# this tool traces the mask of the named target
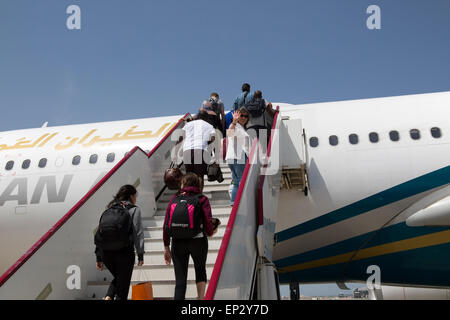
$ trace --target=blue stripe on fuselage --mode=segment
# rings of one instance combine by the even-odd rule
[[[368,248],[393,242],[407,239],[438,232],[450,229],[449,227],[408,227],[405,222],[374,231],[323,247],[300,254],[281,259],[275,261],[277,268],[287,267],[311,261],[334,256],[354,251],[365,248]]]
[[[384,206],[415,195],[450,183],[450,165],[446,167],[424,175],[401,184],[354,203],[321,216],[277,233],[277,242],[281,242],[301,235],[336,223],[359,215],[364,213]]]
[[[367,272],[367,266],[375,265],[379,267],[381,271],[381,282],[394,284],[434,286],[439,287],[450,287],[450,243],[420,248],[354,261],[348,264],[341,263],[320,267],[278,274],[280,283],[298,282],[303,283],[329,282],[342,281],[366,281],[370,275]]]

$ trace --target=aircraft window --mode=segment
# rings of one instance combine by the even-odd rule
[[[106,161],[109,162],[114,162],[115,158],[115,153],[109,153],[107,156]]]
[[[392,130],[394,131],[390,131],[389,135],[391,140],[392,141],[396,142],[399,141],[400,138],[399,133],[398,131]]]
[[[24,160],[22,164],[22,169],[28,169],[30,166],[31,160],[29,159],[25,160]]]
[[[330,145],[334,146],[338,145],[338,137],[335,135],[333,135],[329,137],[329,141]]]
[[[318,146],[319,143],[319,139],[316,137],[311,137],[310,140],[310,146],[314,148]]]
[[[413,140],[419,140],[420,138],[420,131],[417,129],[411,129],[410,131],[410,135]]]
[[[432,129],[431,127],[431,133],[432,137],[436,138],[440,138],[442,136],[441,131],[441,129],[437,127],[433,127]]]
[[[358,135],[356,134],[350,134],[349,137],[349,142],[354,145],[357,144],[358,144],[359,140]]]
[[[374,132],[372,132],[369,134],[369,138],[370,142],[375,143],[379,142],[379,138],[378,133]]]
[[[14,161],[9,161],[6,163],[5,170],[9,170],[8,171],[13,169],[14,165]]]
[[[74,156],[72,160],[72,164],[75,165],[79,165],[81,160],[81,156],[77,155],[78,156]]]
[[[92,154],[94,155],[91,155],[89,159],[89,163],[94,164],[96,163],[98,159],[98,155],[96,154]]]
[[[46,158],[42,158],[42,160],[41,158],[38,164],[39,169],[40,168],[44,168],[45,167],[47,163],[47,159]]]

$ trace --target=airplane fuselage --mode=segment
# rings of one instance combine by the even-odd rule
[[[281,116],[301,120],[306,136],[305,153],[310,192],[306,196],[300,191],[283,190],[280,195],[276,229],[277,243],[274,249],[274,261],[278,267],[281,282],[321,282],[368,279],[367,267],[375,265],[381,269],[381,281],[387,283],[433,286],[450,286],[450,238],[448,225],[432,226],[409,226],[406,220],[420,210],[449,195],[450,171],[449,163],[450,153],[450,92],[442,93],[324,103],[298,106],[280,104]],[[0,249],[1,255],[0,272],[8,267],[62,216],[135,145],[150,151],[182,116],[12,131],[0,133]]]

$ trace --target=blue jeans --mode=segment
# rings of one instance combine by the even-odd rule
[[[237,194],[239,187],[245,168],[245,164],[242,164],[238,163],[238,160],[234,160],[232,163],[230,159],[227,164],[230,168],[232,175],[233,184],[233,188],[231,194],[231,204],[234,204],[235,198]]]

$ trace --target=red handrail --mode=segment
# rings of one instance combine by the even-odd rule
[[[86,195],[79,201],[51,228],[21,257],[0,277],[0,287],[15,273],[59,230],[75,213],[115,172],[138,150],[140,150],[145,153],[142,149],[136,146],[109,171],[94,187],[90,189]],[[177,123],[160,141],[147,155],[149,159],[162,144],[183,121],[188,114],[188,113],[183,117]]]
[[[233,228],[234,222],[236,218],[239,205],[244,189],[248,174],[250,170],[250,165],[257,148],[258,141],[255,139],[249,156],[245,167],[244,171],[234,203],[223,238],[221,244],[208,287],[205,296],[205,300],[212,300],[214,296],[217,285],[228,246]]]

